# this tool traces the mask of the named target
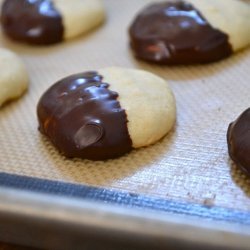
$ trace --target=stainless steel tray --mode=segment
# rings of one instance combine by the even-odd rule
[[[160,199],[129,193],[59,182],[12,175],[1,173],[0,178],[1,187],[0,194],[0,240],[20,244],[50,249],[184,249],[249,249],[250,219],[250,213],[216,207],[212,207]]]

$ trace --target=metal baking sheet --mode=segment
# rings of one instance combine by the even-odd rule
[[[250,219],[250,180],[234,166],[228,157],[226,139],[227,127],[242,111],[249,107],[250,79],[248,72],[250,64],[250,50],[246,49],[221,62],[205,65],[171,67],[150,65],[134,59],[128,45],[127,29],[137,11],[150,1],[140,0],[130,2],[123,0],[104,0],[107,13],[106,24],[86,35],[62,44],[46,47],[33,47],[15,43],[0,35],[0,46],[13,50],[23,59],[30,74],[30,90],[20,99],[7,105],[0,110],[0,188],[2,204],[0,212],[7,219],[8,207],[14,206],[15,189],[19,207],[27,205],[31,210],[48,205],[44,196],[50,200],[55,197],[50,209],[69,209],[68,217],[74,214],[75,208],[70,207],[70,201],[78,203],[85,214],[85,203],[93,205],[98,214],[98,207],[93,204],[108,205],[108,215],[112,217],[116,211],[127,210],[119,216],[121,224],[123,218],[129,219],[128,211],[136,221],[142,219],[150,224],[161,221],[167,228],[170,218],[176,218],[173,223],[177,223],[179,231],[189,225],[193,234],[200,225],[201,234],[204,233],[201,241],[181,234],[175,237],[193,243],[201,244],[212,247],[211,242],[205,235],[203,225],[210,223],[209,232],[217,235],[219,240],[214,240],[214,245],[225,247],[236,246],[246,248],[250,245],[249,237]],[[115,66],[144,69],[159,75],[168,81],[176,97],[177,105],[177,122],[173,131],[166,137],[155,145],[135,151],[121,158],[104,162],[93,162],[85,160],[69,160],[61,156],[37,131],[36,105],[43,92],[56,81],[67,75],[88,70],[95,70],[110,66]],[[4,234],[4,229],[0,227],[0,240],[14,241],[18,243],[36,245],[28,240],[20,242],[20,229],[15,231],[11,226],[9,235]],[[38,229],[39,213],[33,217],[33,226]],[[14,225],[18,223],[9,219],[4,225]],[[134,225],[141,237],[147,235]],[[167,239],[174,238],[169,231],[165,234]],[[231,242],[223,237],[223,233],[230,235]],[[49,218],[45,211],[41,219]],[[81,221],[79,228],[82,228],[86,221]],[[17,217],[22,219],[22,208]],[[194,226],[190,221],[199,221]],[[120,224],[121,235],[125,235]],[[109,228],[108,223],[101,228]],[[34,236],[39,237],[39,229]],[[138,210],[144,215],[139,217]],[[227,227],[220,228],[226,223]],[[57,223],[63,223],[58,219]],[[59,234],[60,230],[54,230]],[[11,193],[10,197],[5,195]]]

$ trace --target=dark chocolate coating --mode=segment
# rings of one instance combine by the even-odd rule
[[[250,108],[249,108],[243,112],[238,118],[238,119],[230,124],[228,128],[227,137],[229,155],[236,164],[239,167],[246,173],[250,175]]]
[[[4,33],[9,37],[15,40],[31,44],[40,45],[45,45],[57,43],[63,41],[64,26],[63,28],[62,18],[59,12],[55,8],[51,0],[5,0],[2,6],[1,16],[1,20]]]
[[[74,75],[61,80],[48,89],[41,98],[38,104],[37,111],[39,123],[39,130],[48,137],[58,150],[68,157],[75,157],[94,160],[103,160],[118,157],[128,152],[132,149],[132,142],[129,135],[127,125],[127,117],[125,112],[121,107],[117,100],[118,96],[116,92],[109,90],[109,84],[102,81],[103,77],[96,72],[86,72]]]
[[[189,3],[182,1],[168,1],[170,2],[157,3],[150,5],[140,12],[131,25],[129,31],[130,39],[130,43],[136,57],[147,61],[162,64],[184,64],[207,63],[219,60],[227,57],[232,54],[232,49],[228,40],[228,36],[219,30],[212,27],[197,9]]]

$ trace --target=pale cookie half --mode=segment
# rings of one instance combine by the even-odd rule
[[[110,84],[109,89],[118,93],[119,95],[117,100],[119,101],[122,108],[126,111],[128,122],[128,131],[133,143],[133,147],[136,148],[150,145],[150,144],[154,143],[165,135],[172,128],[175,121],[175,99],[169,86],[165,80],[151,73],[142,70],[126,69],[114,67],[97,71],[104,77],[104,81]]]
[[[235,52],[246,47],[250,44],[250,4],[244,2],[240,0],[188,0],[188,2],[192,3],[196,8],[200,10],[200,11],[210,24],[215,28],[220,30],[225,33],[229,36],[229,42]]]
[[[1,48],[0,49],[0,106],[1,106],[6,102],[13,99],[17,98],[23,94],[27,88],[28,86],[28,81],[29,81],[27,72],[24,65],[20,59],[13,53],[5,49]]]
[[[44,45],[58,43],[66,39],[71,39],[89,31],[99,25],[104,21],[105,15],[104,7],[102,1],[103,0],[41,0],[37,1],[23,0],[4,0],[2,5],[1,16],[1,21],[4,33],[14,40],[31,44]]]
[[[62,17],[64,29],[64,39],[70,39],[80,35],[89,31],[99,25],[104,21],[105,17],[104,4],[103,6],[102,0],[53,0],[55,7],[60,13]]]
[[[176,109],[174,96],[166,81],[159,77],[146,71],[113,67],[94,71],[90,71],[77,74],[67,77],[54,84],[51,88],[47,90],[38,103],[37,111],[39,123],[39,130],[46,135],[61,153],[68,157],[76,157],[97,160],[103,160],[118,157],[128,152],[134,148],[144,147],[154,143],[163,137],[171,130],[174,125],[176,117]]]

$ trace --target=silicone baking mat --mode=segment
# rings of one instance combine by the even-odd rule
[[[28,92],[20,99],[7,105],[0,110],[0,169],[1,175],[0,184],[23,188],[38,190],[51,186],[52,192],[61,193],[53,188],[68,183],[66,187],[61,189],[66,193],[69,188],[86,188],[95,187],[94,192],[106,190],[111,190],[113,197],[115,192],[121,192],[138,194],[150,198],[150,202],[154,204],[171,201],[171,204],[182,204],[186,211],[190,211],[188,204],[193,204],[202,208],[204,206],[225,211],[237,211],[232,213],[233,218],[239,212],[245,214],[244,218],[249,218],[250,206],[250,180],[233,165],[228,156],[226,140],[226,133],[228,125],[233,120],[244,110],[250,106],[250,78],[249,74],[250,62],[250,50],[245,50],[223,61],[207,65],[169,67],[152,65],[135,60],[129,48],[127,30],[136,12],[150,1],[142,0],[133,1],[119,0],[106,0],[107,19],[103,26],[86,35],[63,44],[47,47],[33,47],[19,44],[12,42],[1,35],[0,40],[1,47],[5,47],[14,51],[23,59],[30,76],[30,84]],[[168,81],[176,97],[177,105],[177,120],[176,125],[172,132],[162,140],[153,146],[134,151],[121,158],[104,162],[97,162],[75,159],[66,159],[58,153],[44,137],[40,135],[37,129],[36,105],[43,92],[56,81],[70,74],[88,70],[95,70],[109,66],[116,66],[143,69],[155,73]],[[135,196],[129,196],[130,201],[135,202]],[[250,225],[249,221],[241,219]],[[82,197],[84,192],[80,192]]]

